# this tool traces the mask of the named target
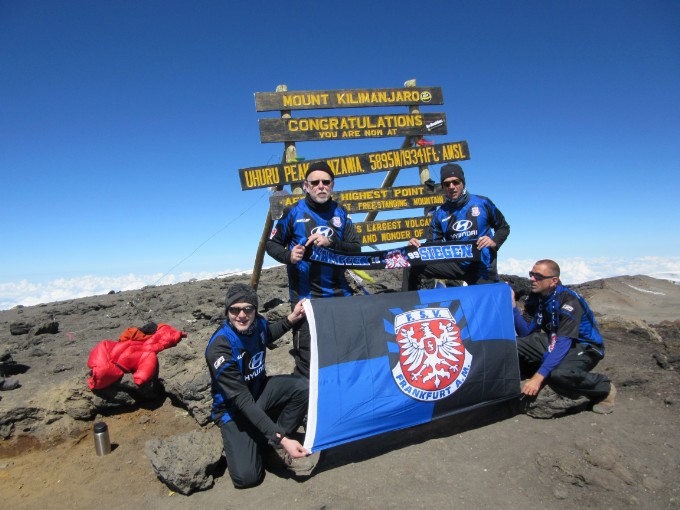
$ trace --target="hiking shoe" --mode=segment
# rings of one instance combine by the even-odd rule
[[[273,449],[282,464],[288,469],[298,476],[310,476],[319,460],[319,452],[304,457],[296,458],[292,458],[284,448],[280,448],[274,447]]]
[[[598,414],[608,414],[613,412],[614,405],[617,392],[615,385],[611,383],[610,391],[606,398],[593,406],[592,411]]]

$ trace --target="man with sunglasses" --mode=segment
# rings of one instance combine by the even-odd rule
[[[265,364],[266,347],[289,330],[304,317],[303,298],[287,317],[271,324],[257,312],[258,300],[256,292],[246,284],[234,284],[227,291],[225,312],[228,318],[213,335],[206,348],[205,355],[211,378],[213,399],[212,418],[220,428],[229,473],[236,488],[252,487],[260,483],[264,477],[263,456],[267,448],[272,448],[291,470],[300,475],[309,475],[315,464],[311,458],[305,458],[310,453],[296,440],[288,436],[301,425],[307,411],[308,397],[308,381],[296,375],[267,376]]]
[[[294,306],[301,298],[320,298],[346,296],[353,294],[343,268],[311,262],[303,258],[312,246],[328,247],[335,250],[346,252],[360,252],[361,246],[357,233],[346,209],[332,199],[334,176],[332,169],[326,162],[320,161],[310,165],[306,172],[303,186],[306,194],[304,199],[285,209],[282,216],[275,225],[266,246],[266,251],[271,257],[287,266],[291,305]],[[296,365],[295,372],[309,378],[310,351],[311,337],[307,320],[302,320],[295,326],[293,334],[294,342],[293,350]]]
[[[445,203],[434,212],[426,237],[427,241],[475,241],[482,260],[458,262],[448,261],[413,267],[404,271],[402,290],[417,290],[420,277],[465,281],[468,285],[498,282],[497,265],[497,251],[509,235],[510,227],[501,212],[489,198],[471,194],[466,189],[464,172],[460,165],[451,163],[441,167],[440,178],[442,189],[445,196]],[[414,238],[407,243],[412,246],[421,247],[421,242]]]
[[[561,284],[559,265],[551,259],[537,261],[529,273],[531,285],[531,293],[525,304],[525,313],[533,318],[528,324],[517,307],[513,291],[513,310],[515,326],[518,336],[517,345],[522,377],[528,377],[521,391],[525,396],[535,397],[546,382],[558,392],[587,396],[595,403],[592,409],[596,413],[607,414],[613,411],[616,389],[607,376],[590,372],[604,356],[604,342],[593,314],[584,298]]]

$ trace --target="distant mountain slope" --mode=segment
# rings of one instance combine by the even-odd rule
[[[571,287],[584,295],[596,314],[600,315],[624,317],[631,319],[639,319],[652,324],[666,320],[671,321],[680,320],[680,286],[670,281],[641,275],[616,277],[592,281]]]

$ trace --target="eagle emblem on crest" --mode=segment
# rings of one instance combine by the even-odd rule
[[[460,329],[449,308],[423,308],[398,314],[394,321],[396,340],[399,347],[399,362],[393,367],[392,372],[395,381],[404,393],[419,400],[430,401],[447,397],[457,390],[467,378],[472,362],[472,356],[462,343]]]
[[[403,268],[410,267],[410,264],[408,260],[404,255],[401,250],[397,249],[398,250],[393,250],[387,253],[385,259],[385,269]]]

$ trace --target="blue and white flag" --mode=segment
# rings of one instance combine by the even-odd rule
[[[476,407],[519,396],[519,370],[512,310],[510,286],[500,283],[496,284],[363,296],[310,300],[305,305],[312,341],[311,352],[310,393],[305,448],[317,451],[370,436],[419,424]]]

